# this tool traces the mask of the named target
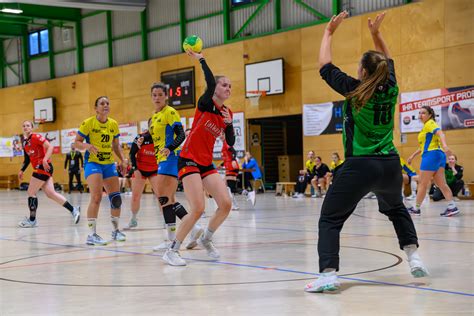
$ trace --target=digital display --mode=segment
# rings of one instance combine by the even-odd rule
[[[195,106],[195,95],[194,72],[194,67],[190,68],[182,69],[166,72],[161,73],[161,81],[167,86],[168,90],[168,101],[169,105],[177,109],[184,108],[190,108]]]

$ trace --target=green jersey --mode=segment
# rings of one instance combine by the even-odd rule
[[[395,108],[397,101],[399,89],[397,85],[394,69],[393,60],[389,59],[388,63],[390,75],[387,83],[378,87],[373,95],[360,110],[356,110],[352,105],[350,100],[346,100],[343,107],[343,142],[345,153],[345,157],[362,156],[384,156],[399,155],[393,143],[393,133]],[[356,89],[361,82],[358,80],[347,75],[334,65],[330,63],[323,66],[320,71],[322,78],[335,90],[345,96]]]

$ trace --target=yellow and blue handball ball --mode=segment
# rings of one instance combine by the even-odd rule
[[[189,49],[197,53],[199,53],[202,51],[203,43],[202,39],[198,36],[196,35],[193,35],[186,37],[183,43],[183,47],[184,51],[188,50]]]

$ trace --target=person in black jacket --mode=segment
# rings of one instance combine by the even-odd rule
[[[71,146],[71,151],[66,154],[66,159],[64,165],[64,170],[68,172],[69,178],[69,193],[71,193],[73,186],[73,179],[75,175],[77,183],[77,188],[81,194],[83,190],[83,185],[82,187],[80,172],[83,167],[83,157],[81,152],[75,150],[74,142]]]
[[[454,155],[450,155],[446,164],[445,169],[445,174],[446,182],[451,190],[453,196],[457,196],[459,192],[463,189],[464,185],[464,181],[462,180],[463,174],[463,167],[457,164],[457,157]],[[439,201],[445,198],[443,194],[439,188],[435,187],[432,198],[433,198],[433,201]]]

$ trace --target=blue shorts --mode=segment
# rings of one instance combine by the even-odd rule
[[[178,156],[174,155],[171,155],[167,157],[167,159],[158,163],[158,174],[161,175],[166,175],[178,178]]]
[[[117,172],[115,163],[107,164],[100,164],[93,162],[89,162],[85,163],[84,172],[86,180],[88,176],[94,174],[102,174],[103,179],[106,179],[112,177],[118,177],[118,172]]]
[[[439,150],[431,150],[433,151],[428,151],[422,154],[422,159],[421,163],[420,170],[425,171],[436,171],[441,168],[444,168],[446,164],[446,155],[443,151]]]

